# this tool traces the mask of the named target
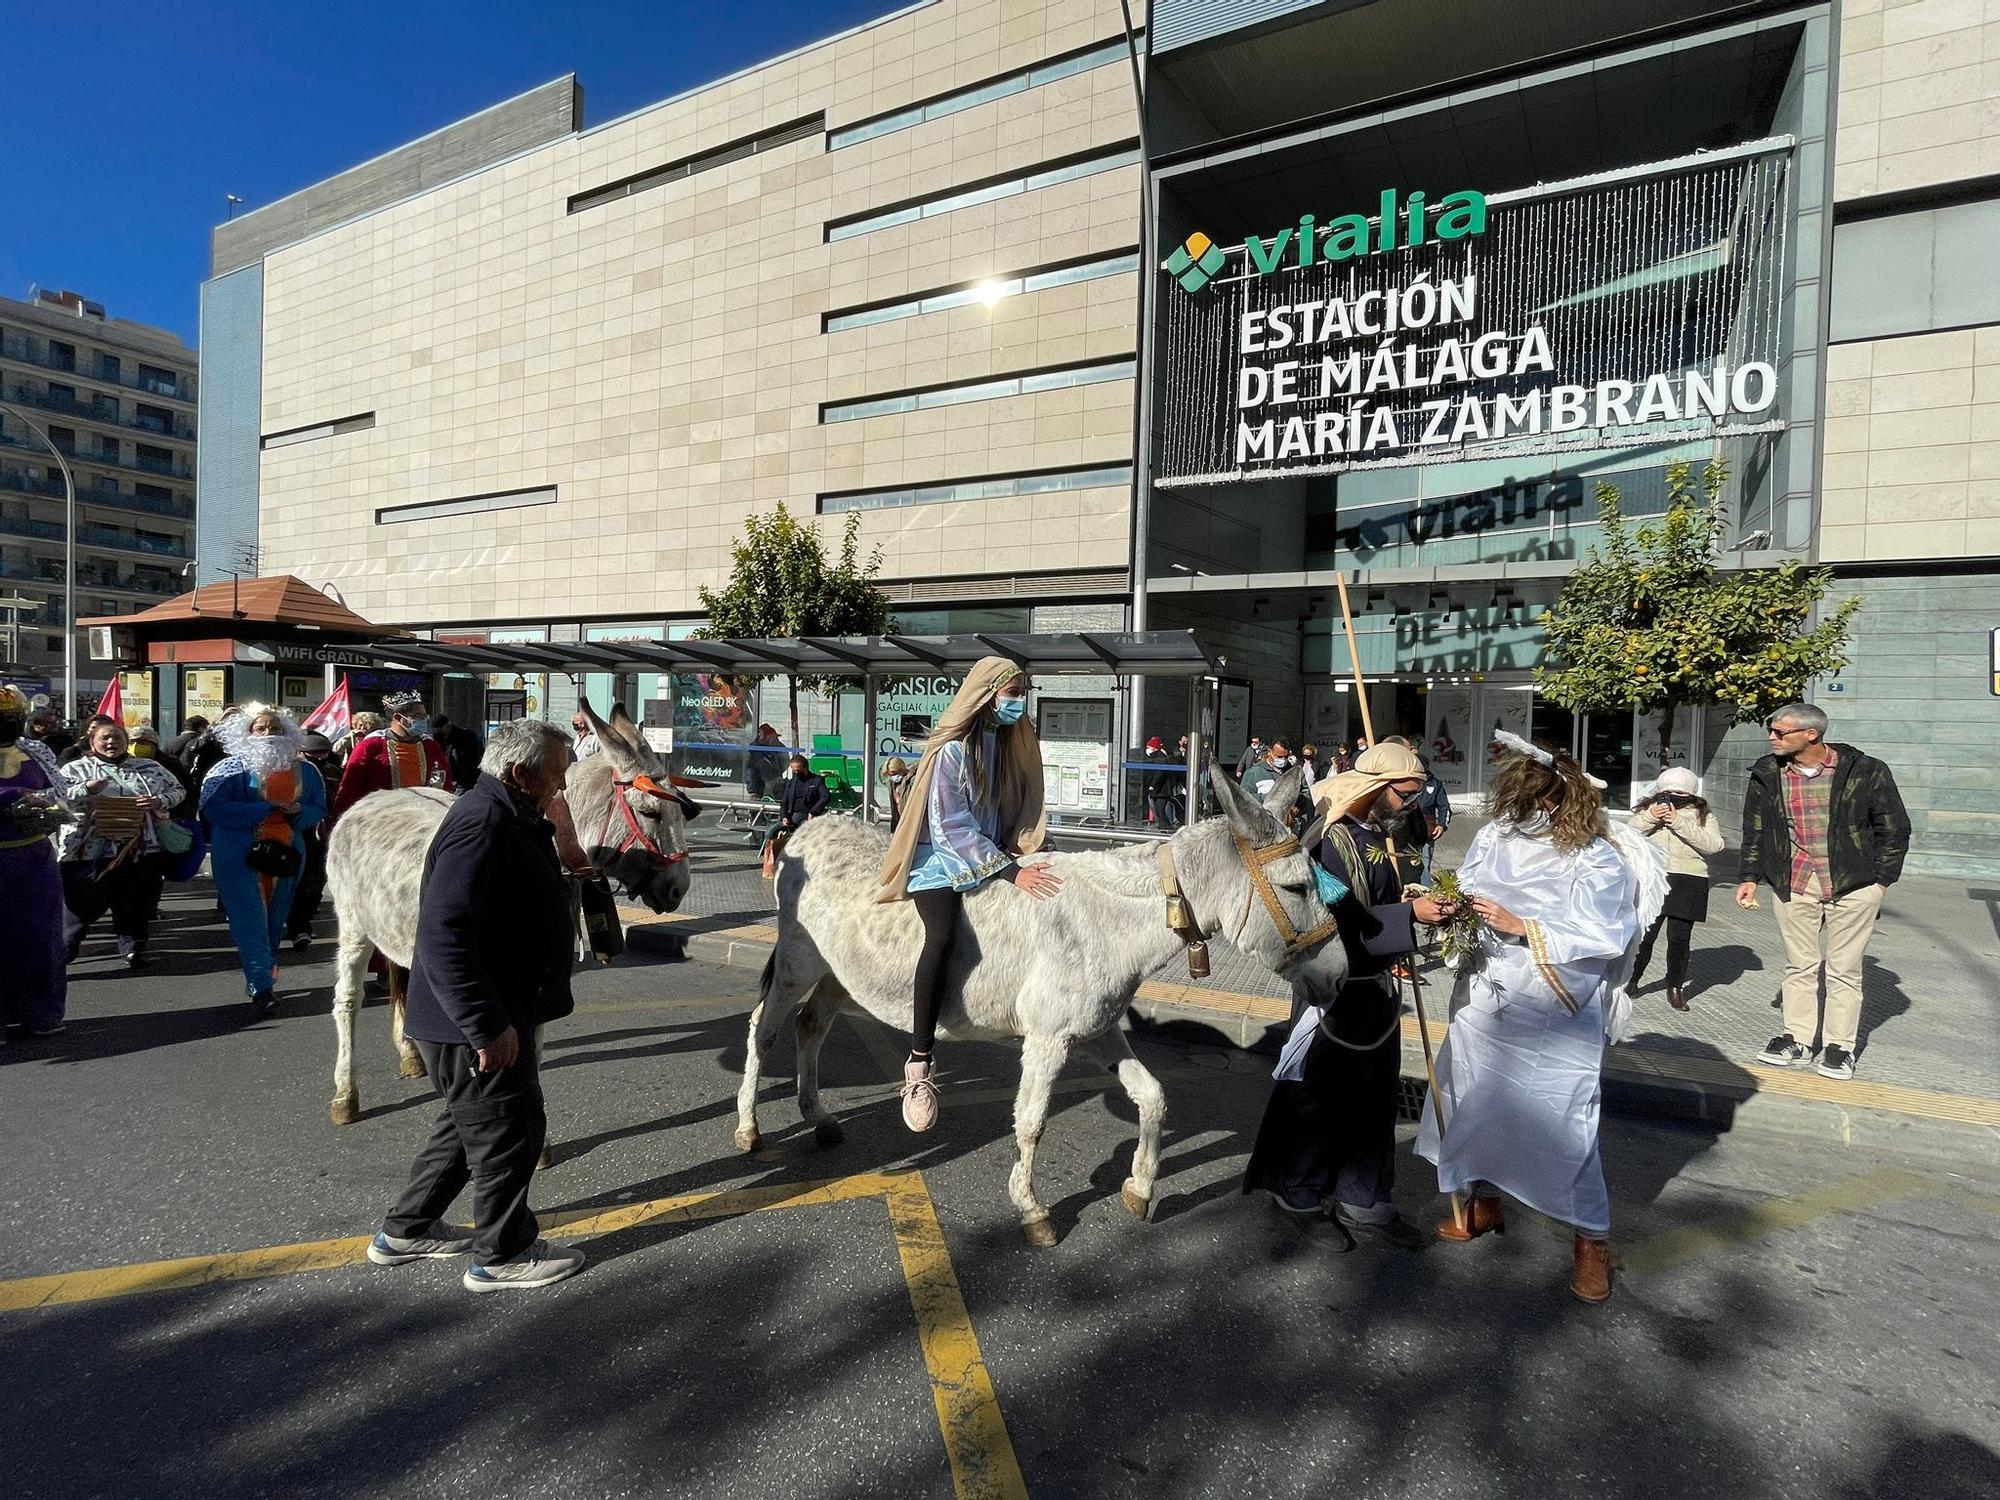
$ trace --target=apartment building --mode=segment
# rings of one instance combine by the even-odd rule
[[[182,578],[195,553],[196,353],[171,333],[107,315],[103,306],[69,291],[32,290],[25,300],[0,299],[0,595],[34,601],[31,607],[0,610],[0,623],[17,616],[17,633],[0,634],[0,659],[18,642],[17,660],[4,663],[10,677],[59,697],[63,670],[65,548],[69,540],[64,478],[48,444],[60,449],[75,485],[75,611],[78,618],[134,612],[186,588]],[[78,693],[92,707],[108,678],[80,645],[77,653]]]

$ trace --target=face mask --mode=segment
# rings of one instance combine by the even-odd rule
[[[409,735],[420,737],[429,733],[430,723],[428,717],[419,717],[406,720],[406,731]]]
[[[1026,701],[1024,697],[1000,697],[995,700],[995,716],[1002,725],[1011,725],[1021,721],[1025,713]]]
[[[131,754],[143,758],[153,758],[155,751],[150,743],[141,742],[134,744],[131,748]]]
[[[1281,771],[1288,768],[1292,763],[1290,757],[1273,757],[1270,763],[1274,769]]]

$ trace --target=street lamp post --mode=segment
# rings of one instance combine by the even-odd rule
[[[0,411],[10,414],[45,445],[54,456],[65,486],[64,572],[64,694],[62,716],[66,721],[75,714],[76,696],[75,590],[76,572],[76,497],[73,475],[63,453],[46,432],[14,405],[0,401]]]

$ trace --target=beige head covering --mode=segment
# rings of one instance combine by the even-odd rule
[[[916,816],[904,816],[895,831],[879,873],[876,901],[904,900],[915,847],[928,830],[927,806],[938,753],[950,741],[966,739],[979,730],[998,692],[1022,672],[1008,657],[984,657],[971,669],[950,705],[936,723],[914,774],[902,792],[904,807],[917,810]],[[989,794],[998,801],[997,842],[1010,853],[1027,854],[1041,848],[1046,833],[1040,748],[1034,730],[1026,718],[997,730],[994,766],[988,768]]]
[[[1421,778],[1426,774],[1416,754],[1406,746],[1379,742],[1360,755],[1350,770],[1322,780],[1314,790],[1315,809],[1320,815],[1335,820],[1349,813],[1358,802],[1393,782]]]

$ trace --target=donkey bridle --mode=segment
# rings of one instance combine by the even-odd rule
[[[1300,841],[1289,835],[1277,843],[1261,847],[1253,846],[1246,838],[1232,832],[1232,839],[1250,877],[1253,891],[1261,899],[1285,948],[1279,964],[1283,966],[1336,933],[1338,924],[1330,909],[1325,919],[1302,934],[1293,924],[1264,871],[1267,865],[1301,851]],[[1206,938],[1181,894],[1170,848],[1164,841],[1156,846],[1156,858],[1169,911],[1169,925],[1188,945]],[[1239,925],[1238,939],[1248,918],[1250,897],[1246,895],[1244,916]]]
[[[603,843],[612,848],[614,858],[636,847],[642,850],[652,862],[663,867],[686,861],[686,850],[669,853],[662,850],[656,839],[646,833],[629,804],[625,794],[628,789],[636,789],[665,801],[682,802],[675,792],[662,787],[649,776],[641,775],[629,780],[614,780],[613,804],[623,815],[627,833],[613,846],[616,831],[614,818],[608,813]]]

